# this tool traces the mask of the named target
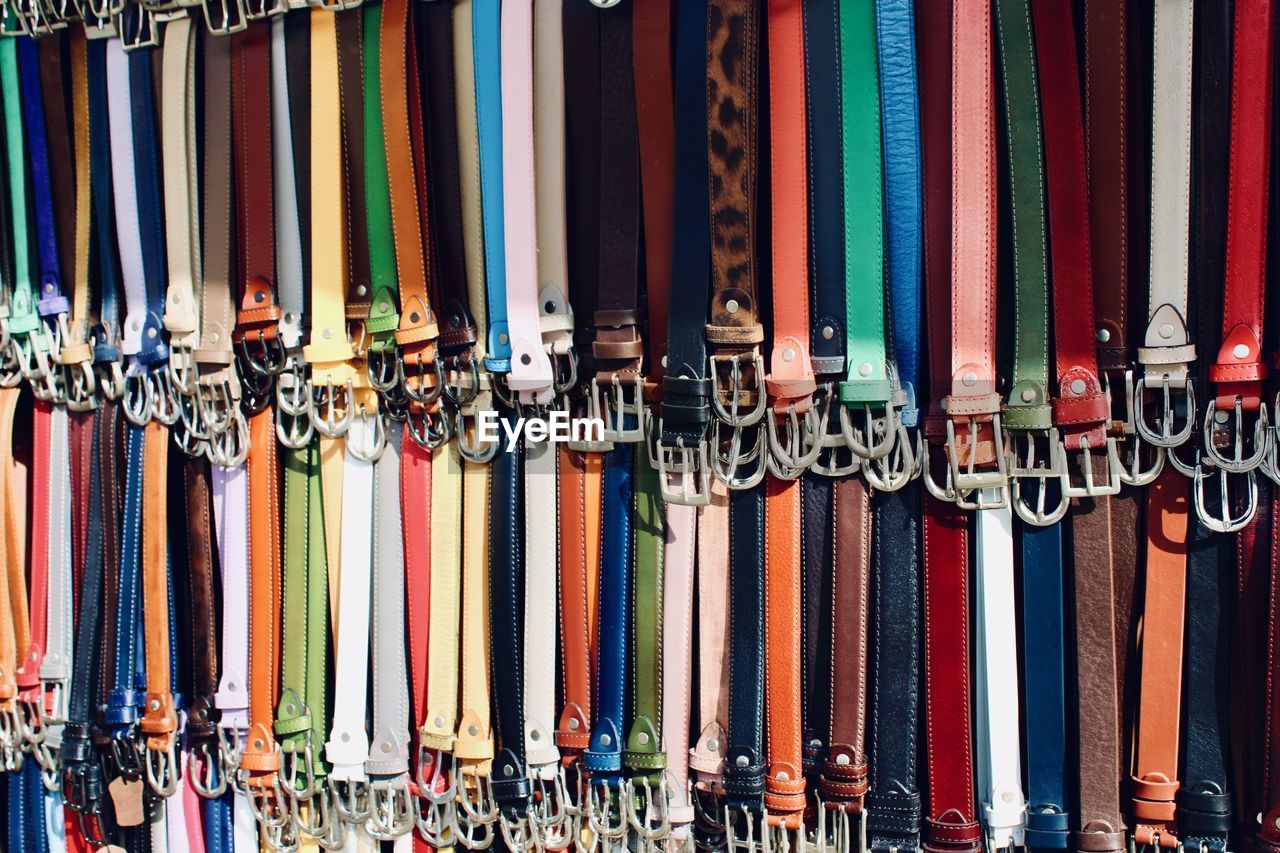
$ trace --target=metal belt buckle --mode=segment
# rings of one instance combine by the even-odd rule
[[[204,435],[224,433],[234,428],[240,413],[229,377],[218,380],[202,377],[197,381],[195,390],[196,416],[198,420],[190,420],[184,413],[183,420],[189,430],[197,433],[197,426]]]
[[[159,797],[168,797],[176,791],[181,778],[177,757],[176,737],[170,737],[166,748],[162,750],[155,750],[148,747],[143,750],[146,781],[151,790]]]
[[[898,437],[890,454],[880,458],[867,460],[862,463],[862,470],[869,484],[880,491],[897,491],[921,473],[924,460],[923,438],[918,431],[911,431],[899,421],[897,427]]]
[[[832,406],[842,405],[838,402],[834,382],[819,383],[814,395],[813,406],[819,410],[815,424],[817,432],[806,440],[818,446],[818,450],[808,469],[816,474],[829,477],[840,477],[856,473],[862,466],[862,461],[850,448],[840,428],[840,417],[831,418]]]
[[[160,28],[155,13],[135,0],[132,2],[126,2],[115,17],[116,28],[123,48],[126,52],[159,47],[161,43]]]
[[[371,781],[369,788],[369,817],[365,824],[366,831],[375,839],[383,841],[391,841],[410,832],[414,826],[414,819],[407,774],[390,779]]]
[[[51,368],[43,329],[36,329],[29,333],[25,342],[17,335],[11,335],[10,342],[13,357],[17,364],[22,377],[28,381],[35,396],[42,400],[54,400],[57,395],[56,381]],[[45,341],[45,346],[40,346],[31,338],[38,335],[40,341]]]
[[[1150,444],[1163,448],[1176,447],[1186,442],[1195,428],[1196,401],[1193,380],[1187,375],[1182,389],[1174,389],[1169,376],[1166,372],[1161,378],[1159,415],[1151,422],[1143,414],[1149,409],[1147,396],[1149,389],[1145,373],[1139,377],[1133,387],[1131,409],[1134,415],[1133,424],[1138,435]]]
[[[179,421],[181,410],[166,367],[162,366],[158,368],[150,368],[146,370],[145,379],[150,387],[151,417],[167,426],[172,426]]]
[[[563,767],[560,766],[550,784],[535,773],[531,779],[536,789],[535,803],[530,811],[530,829],[537,850],[557,851],[566,849],[573,845],[578,836],[580,825],[573,803],[567,791]]]
[[[1203,464],[1197,452],[1198,463],[1194,472],[1194,495],[1196,512],[1204,526],[1214,532],[1231,533],[1242,529],[1250,523],[1256,514],[1258,505],[1258,491],[1255,472],[1249,471],[1242,474],[1234,474],[1220,467]],[[1216,515],[1211,509],[1206,499],[1205,482],[1213,472],[1217,473],[1219,483],[1218,508]],[[1240,503],[1233,498],[1233,491],[1230,486],[1230,481],[1241,478],[1245,478],[1244,508],[1238,513],[1232,508]]]
[[[762,437],[757,427],[765,414],[767,402],[761,383],[764,372],[763,358],[757,351],[718,356],[714,355],[708,357],[709,375],[712,383],[711,406],[717,420],[711,457],[712,473],[730,489],[750,489],[762,482],[767,468],[767,439]],[[755,394],[755,404],[749,409],[743,411],[743,399],[750,394]],[[754,433],[747,450],[743,451],[743,435],[748,428]],[[749,362],[749,388],[743,381],[743,362]]]
[[[668,503],[689,506],[707,506],[710,502],[710,472],[708,444],[705,439],[699,441],[693,446],[685,446],[683,436],[677,436],[675,446],[666,445],[661,442],[662,422],[659,417],[657,431],[659,438],[656,443],[656,460],[662,497]]]
[[[979,441],[982,423],[972,418],[967,420],[969,453],[962,471],[956,435],[955,419],[948,417],[946,421],[947,440],[946,445],[950,480],[948,491],[954,490],[956,505],[963,509],[1002,509],[1008,504],[1008,476],[1005,454],[999,447],[995,455],[996,470],[979,470],[973,449]],[[1000,413],[996,412],[991,415],[992,442],[998,444],[1003,436]],[[977,495],[976,500],[969,495]]]
[[[708,356],[709,376],[712,383],[711,405],[716,416],[727,425],[738,427],[748,427],[759,423],[765,413],[767,401],[760,384],[764,371],[763,357],[757,351],[720,356],[714,355]],[[743,360],[750,361],[752,389],[743,386]],[[753,407],[746,411],[742,411],[742,397],[755,393],[756,401]],[[720,365],[726,365],[727,389],[722,386]],[[728,405],[723,401],[727,395]]]
[[[375,404],[366,406],[358,404],[353,405],[354,413],[352,422],[347,432],[346,448],[355,458],[365,462],[376,462],[385,449],[387,442],[387,430],[381,413]]]
[[[238,466],[246,459],[250,445],[249,427],[246,421],[236,410],[233,420],[233,428],[210,435],[205,445],[205,455],[212,464],[227,468]]]
[[[1215,466],[1232,473],[1246,473],[1260,466],[1269,454],[1273,441],[1266,404],[1260,402],[1258,413],[1253,425],[1252,450],[1247,452],[1245,438],[1246,428],[1241,398],[1235,398],[1233,414],[1218,409],[1216,399],[1210,399],[1202,426],[1205,453]],[[1215,432],[1227,433],[1232,455],[1226,456],[1216,448]]]
[[[363,823],[368,819],[370,811],[368,782],[364,779],[355,779],[337,780],[331,774],[326,781],[331,807],[339,820],[333,823],[343,823],[355,826]]]
[[[588,400],[588,417],[600,419],[604,423],[603,438],[610,443],[636,443],[644,440],[646,433],[646,409],[643,396],[643,378],[637,374],[632,381],[626,383],[615,373],[611,378],[609,393],[605,394],[598,378],[592,378]],[[626,424],[626,415],[633,415],[636,423],[629,428]],[[632,392],[629,400],[627,392],[628,387]]]
[[[669,801],[665,780],[655,788],[647,776],[624,781],[621,796],[625,817],[630,828],[640,840],[639,847],[644,850],[658,850],[670,834],[671,828]]]
[[[250,21],[260,20],[280,15],[287,11],[288,7],[283,0],[245,0],[244,5],[245,9],[244,14],[246,19]]]
[[[129,365],[124,376],[123,411],[129,422],[138,427],[144,427],[151,420],[154,407],[153,402],[154,388],[148,377],[146,369],[134,359]]]
[[[437,361],[444,361],[443,371],[444,375],[443,392],[446,398],[456,407],[462,407],[473,401],[481,391],[480,362],[474,355],[473,351],[468,349],[465,353],[444,358],[437,356]],[[462,377],[469,377],[469,381],[463,382]]]
[[[781,413],[775,409],[764,421],[763,427],[768,443],[766,463],[770,472],[780,479],[795,479],[805,472],[817,459],[823,448],[822,442],[811,440],[815,436],[820,436],[826,432],[826,423],[822,420],[829,416],[830,406],[820,408],[811,401],[809,408],[801,415],[797,413],[794,403],[789,403]],[[779,437],[777,427],[780,421],[783,428],[784,439]]]
[[[1070,461],[1072,451],[1067,450],[1063,441],[1059,440],[1054,446],[1062,469],[1060,480],[1063,493],[1066,498],[1077,498],[1107,496],[1118,494],[1121,486],[1121,464],[1119,459],[1116,438],[1109,436],[1105,438],[1105,448],[1106,476],[1104,482],[1100,483],[1096,480],[1093,470],[1093,454],[1087,436],[1081,438],[1080,456],[1081,460],[1080,470],[1084,481],[1084,486],[1074,485]]]
[[[310,381],[307,375],[307,366],[299,351],[294,350],[288,353],[285,367],[277,378],[275,389],[275,398],[277,414],[276,433],[281,444],[292,449],[301,449],[308,445],[314,432],[314,425],[312,421],[312,395]]]
[[[293,823],[300,833],[318,839],[334,840],[339,836],[331,830],[333,825],[341,822],[332,820],[333,812],[330,791],[325,784],[317,784],[310,795],[304,798],[294,796],[290,798],[290,815]],[[345,841],[345,830],[340,835]]]
[[[736,808],[726,804],[725,809],[724,825],[726,830],[727,850],[731,853],[768,853],[771,849],[771,834],[768,829],[763,812],[758,812],[743,805]]]
[[[615,777],[602,777],[588,779],[586,786],[586,809],[589,825],[593,834],[608,842],[620,843],[625,840],[628,828],[627,818],[621,799],[620,780]]]
[[[191,744],[187,769],[192,786],[200,797],[207,799],[216,799],[228,790],[228,775],[223,771],[221,750],[219,740],[211,738]]]
[[[315,431],[324,436],[333,438],[345,435],[354,418],[354,382],[348,379],[341,387],[334,384],[332,377],[326,377],[323,384],[316,384],[313,377],[312,390],[312,401],[310,409],[310,419]]]
[[[489,391],[485,391],[483,396],[459,407],[454,415],[456,441],[459,452],[464,460],[479,464],[489,463],[499,451],[499,441],[483,441],[480,436],[479,421],[481,411],[492,411]],[[474,423],[474,428],[468,425]]]
[[[201,5],[206,24],[211,34],[222,36],[229,35],[243,31],[248,27],[247,11],[245,7],[245,0],[203,0]]]
[[[443,360],[438,357],[432,357],[429,363],[434,383],[427,384],[427,372],[420,357],[413,360],[417,371],[411,377],[407,371],[407,364],[403,351],[399,350],[397,355],[396,366],[398,382],[404,393],[411,401],[427,406],[436,402],[444,393],[446,386]]]
[[[711,453],[711,471],[727,488],[735,490],[752,489],[762,481],[767,469],[767,440],[761,436],[759,425],[748,427],[737,425],[731,426],[719,421],[716,426],[715,447]],[[751,430],[752,436],[747,450],[742,450],[743,438],[746,430]],[[721,435],[727,430],[728,436]]]
[[[443,446],[453,437],[454,423],[445,407],[441,405],[411,404],[407,410],[405,422],[411,436],[416,443],[427,449],[433,449]]]
[[[454,847],[454,834],[457,786],[456,776],[452,771],[448,754],[436,749],[428,749],[419,743],[416,775],[417,799],[424,801],[428,807],[424,810],[420,804],[416,804],[413,810],[414,821],[424,840],[435,848]]]
[[[1059,480],[1065,472],[1064,459],[1053,450],[1061,440],[1056,426],[1046,429],[1008,429],[1004,436],[1009,459],[1008,466],[1014,510],[1024,522],[1037,526],[1047,526],[1055,523],[1063,517],[1069,505],[1067,497],[1060,493],[1056,503],[1048,505],[1048,484]],[[1025,499],[1022,490],[1023,481],[1035,481],[1034,503]]]
[[[465,773],[457,787],[456,807],[454,813],[453,836],[457,843],[467,850],[482,850],[491,847],[494,837],[493,825],[498,821],[498,812],[488,777],[475,775],[469,777]]]
[[[893,448],[898,437],[898,429],[899,421],[896,409],[891,401],[884,401],[882,405],[869,402],[845,404],[840,407],[840,422],[841,430],[846,442],[856,455],[864,460],[878,459],[888,455]],[[855,426],[850,410],[856,407],[862,410],[862,427]],[[877,415],[874,410],[883,406],[883,415]]]
[[[379,392],[385,394],[392,391],[400,383],[399,360],[399,353],[392,334],[375,336],[365,351],[366,374],[370,385]]]

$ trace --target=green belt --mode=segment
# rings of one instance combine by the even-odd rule
[[[391,212],[382,113],[378,85],[380,71],[379,64],[380,4],[364,5],[364,38],[363,53],[365,92],[364,102],[365,196],[368,246],[373,297],[366,326],[370,351],[379,352],[394,348],[394,335],[399,323],[399,307]]]
[[[892,385],[888,375],[885,321],[884,226],[882,190],[881,126],[874,3],[840,4],[839,46],[841,55],[840,92],[843,133],[842,145],[844,206],[846,333],[846,379],[839,384],[839,397],[844,403],[885,404],[891,399]]]
[[[325,530],[321,488],[319,438],[303,449],[282,448],[284,473],[283,584],[282,619],[281,694],[274,727],[282,752],[295,754],[295,762],[309,758],[311,766],[303,771],[318,779],[325,775],[321,748],[327,731],[328,586]],[[294,780],[284,779],[284,785],[295,782],[293,794],[308,788],[307,778],[298,774]]]
[[[27,197],[26,164],[20,89],[16,55],[16,40],[4,37],[0,42],[0,83],[2,87],[7,159],[9,176],[9,195],[12,205],[12,216],[15,281],[7,283],[11,290],[7,323],[9,333],[21,343],[28,342],[40,352],[48,351],[45,334],[32,334],[42,331],[41,320],[36,310],[29,260],[29,239],[26,201]]]
[[[999,45],[1003,77],[1011,198],[1016,317],[1013,382],[1002,417],[1003,426],[1010,430],[1048,430],[1052,425],[1052,412],[1048,395],[1049,361],[1044,183],[1037,75],[1032,41],[1029,0],[999,0],[997,7]]]
[[[666,761],[660,742],[662,678],[662,655],[661,621],[663,600],[663,563],[665,536],[663,504],[657,470],[649,463],[645,446],[637,445],[633,469],[635,473],[634,504],[634,547],[632,660],[633,718],[622,760],[635,778],[648,780],[653,785],[660,784]]]

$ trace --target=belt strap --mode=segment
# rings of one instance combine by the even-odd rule
[[[554,739],[566,766],[576,766],[582,751],[589,746],[597,636],[592,603],[598,592],[600,549],[600,496],[601,454],[578,453],[567,448],[560,448],[558,464],[559,515],[559,601],[561,653],[562,708]]]
[[[522,403],[548,404],[553,396],[551,364],[541,345],[541,335],[537,324],[539,294],[535,147],[527,144],[534,136],[534,64],[533,3],[507,4],[501,15],[501,80],[504,220],[507,314],[511,344],[511,370],[506,383]]]
[[[674,70],[674,174],[671,285],[705,292],[711,263],[710,230],[707,70],[707,8],[704,0],[676,4]],[[666,355],[658,448],[663,498],[669,503],[705,505],[710,501],[710,474],[706,430],[711,417],[708,401],[711,388],[707,368],[705,326],[709,314],[705,299],[677,299],[667,308]],[[645,115],[649,112],[640,100],[641,150],[648,150]],[[645,212],[651,192],[645,191]],[[649,173],[642,165],[642,179]]]
[[[556,687],[556,596],[557,526],[555,522],[556,490],[556,459],[554,446],[548,441],[528,443],[523,462],[525,531],[524,556],[525,590],[523,624],[524,674],[525,683],[523,688],[525,755],[530,777],[549,781],[556,776],[560,756],[554,742]],[[518,363],[521,345],[517,343],[513,351]],[[513,363],[513,382],[517,372]]]
[[[662,720],[661,739],[667,758],[669,813],[672,839],[682,843],[691,837],[691,828],[696,816],[689,783],[690,755],[685,749],[690,729],[692,679],[693,675],[693,597],[698,511],[692,507],[676,505],[665,507],[666,539],[663,555],[663,595],[661,633],[662,683]]]
[[[631,609],[631,674],[632,714],[622,761],[624,766],[632,775],[633,785],[644,784],[651,790],[659,790],[666,764],[665,750],[661,738],[663,731],[663,628],[665,519],[658,486],[657,471],[647,464],[647,455],[643,448],[637,448],[635,458],[633,603]]]
[[[483,222],[484,272],[486,279],[487,307],[486,318],[488,330],[485,365],[491,373],[505,373],[510,371],[511,345],[507,313],[505,247],[503,241],[503,191],[501,173],[503,158],[501,125],[500,58],[500,7],[494,0],[470,0],[476,115],[476,140],[478,153]]]
[[[994,269],[989,229],[994,228],[989,163],[993,153],[990,123],[992,77],[988,12],[985,4],[960,2],[950,9],[934,3],[921,6],[918,19],[921,62],[925,199],[926,271],[933,408],[969,427],[962,446],[950,419],[946,424],[952,492],[990,482],[974,473],[991,461],[991,450],[982,450],[983,435],[979,420],[989,409],[993,331],[988,313],[992,296],[986,283]],[[924,503],[925,738],[930,790],[924,841],[926,849],[937,851],[977,850],[982,832],[976,820],[969,695],[967,516],[936,497],[935,486]],[[963,461],[967,480],[960,477],[959,463]]]
[[[698,732],[694,747],[690,751],[689,764],[694,771],[698,813],[695,835],[702,843],[723,839],[724,827],[718,805],[707,808],[706,803],[723,793],[724,760],[728,750],[728,720],[730,697],[730,553],[729,500],[726,487],[717,480],[709,485],[709,504],[699,509],[698,530],[698,550],[699,556],[697,602],[698,612]]]
[[[728,661],[729,677],[727,735],[722,781],[727,801],[727,820],[730,843],[744,834],[750,838],[763,806],[766,772],[764,751],[765,589],[765,499],[761,489],[733,490],[729,499],[729,612],[734,615],[728,631]]]

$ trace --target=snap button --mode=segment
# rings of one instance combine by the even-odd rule
[[[611,736],[607,734],[603,734],[600,739],[601,745],[605,747],[608,747],[612,745],[612,740]]]
[[[718,740],[714,739],[709,740],[707,745],[709,750],[713,752],[719,752],[719,745]]]
[[[789,362],[793,361],[796,355],[794,349],[790,348],[786,348],[783,352],[782,356],[784,361]]]
[[[637,738],[638,742],[643,745],[647,745],[649,742],[649,736],[645,733],[640,733]]]
[[[1035,397],[1034,391],[1030,388],[1024,388],[1021,393],[1021,400],[1024,402],[1029,403],[1033,401]]]
[[[739,305],[738,301],[734,299],[731,299],[726,302],[726,310],[731,314],[735,314],[739,309]]]
[[[356,290],[358,296],[362,296],[366,295],[367,291],[367,287],[363,285],[359,285]]]
[[[1233,349],[1233,354],[1235,358],[1242,359],[1248,356],[1249,352],[1248,346],[1244,344],[1237,344]]]
[[[444,718],[441,716],[436,716],[434,719],[434,725],[437,727],[442,727],[444,724]]]
[[[972,372],[969,372],[963,375],[962,381],[965,386],[971,387],[976,384],[977,379],[976,374]]]
[[[789,774],[784,771],[780,771],[776,776],[777,781],[789,781]]]
[[[1096,340],[1101,343],[1107,343],[1110,339],[1110,331],[1104,328],[1096,330]]]
[[[570,730],[577,731],[580,727],[580,721],[576,718],[571,718],[568,722],[568,726]]]
[[[736,760],[735,764],[739,767],[744,767],[748,766],[749,761],[748,757],[744,755],[740,755]]]
[[[473,737],[478,735],[478,728],[475,724],[468,726],[468,734]]]
[[[1160,337],[1166,339],[1171,338],[1173,334],[1173,328],[1171,324],[1166,323],[1161,325],[1158,330]]]
[[[836,764],[842,766],[846,766],[850,763],[850,759],[848,755],[843,753],[837,755],[836,760]]]
[[[859,367],[859,374],[864,377],[868,376],[872,373],[873,369],[872,364],[864,362]]]
[[[829,325],[824,325],[821,330],[821,335],[824,340],[831,340],[834,336],[834,328]]]
[[[1071,392],[1076,395],[1080,395],[1084,393],[1086,389],[1086,382],[1082,379],[1076,379],[1072,381],[1070,388]]]
[[[509,338],[507,334],[503,333],[499,335],[498,341],[502,345],[507,345],[509,342]]]

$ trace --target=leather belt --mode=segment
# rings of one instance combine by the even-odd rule
[[[712,293],[705,338],[710,350],[711,403],[717,426],[712,451],[712,470],[718,478],[735,489],[755,488],[766,472],[766,448],[756,427],[765,414],[763,359],[758,348],[765,335],[759,322],[755,264],[749,255],[755,244],[756,154],[756,84],[758,25],[756,5],[742,0],[709,0],[706,48],[708,161],[712,176],[710,202]]]
[[[987,486],[1002,489],[1003,463],[992,473],[990,463],[1000,459],[989,442],[999,431],[995,412],[983,430],[990,407],[992,324],[986,312],[990,310],[994,216],[989,158],[994,156],[991,108],[993,77],[989,25],[985,4],[960,2],[950,10],[933,3],[918,10],[918,46],[921,54],[926,282],[928,305],[932,400],[928,437],[937,443],[940,423],[945,423],[950,478],[945,489],[937,486],[929,471],[925,472],[930,495],[924,499],[925,733],[930,788],[923,842],[927,850],[946,851],[978,850],[982,831],[976,820],[971,725],[968,637],[967,517],[944,499],[960,497],[962,490]],[[972,281],[981,292],[970,295],[963,286]],[[991,149],[989,157],[975,156],[975,150]]]

